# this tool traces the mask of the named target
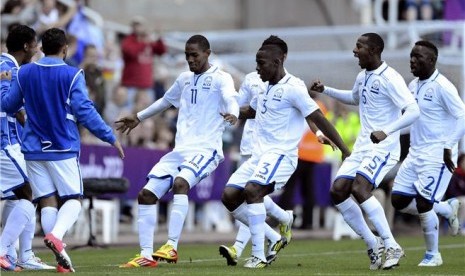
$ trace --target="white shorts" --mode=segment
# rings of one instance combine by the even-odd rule
[[[172,188],[175,177],[180,177],[186,180],[189,184],[190,188],[192,188],[203,179],[209,176],[217,167],[223,159],[216,150],[189,151],[181,150],[173,150],[162,157],[158,163],[154,166],[148,175],[148,181],[144,188],[155,194],[159,199],[167,193]]]
[[[433,203],[436,201],[441,201],[448,187],[452,174],[445,166],[443,163],[437,163],[416,159],[416,160],[407,155],[407,157],[402,164],[394,181],[392,193],[412,197],[419,195]]]
[[[271,153],[264,153],[259,159],[256,157],[251,157],[234,172],[228,181],[227,186],[234,187],[240,189],[244,189],[247,183],[251,182],[261,185],[268,185],[274,182],[275,184],[274,190],[278,190],[282,189],[296,169],[297,162],[297,158],[294,159],[281,154]]]
[[[377,188],[383,179],[386,174],[398,163],[398,160],[391,158],[390,153],[386,152],[368,151],[360,152],[354,153],[345,159],[338,171],[335,180],[342,178],[351,179],[355,179],[357,173],[363,176],[376,188]]]
[[[26,161],[28,175],[30,179],[34,202],[41,198],[50,196],[57,193],[60,198],[68,199],[69,198],[80,198],[83,194],[83,187],[82,178],[77,157],[68,159],[53,161]]]
[[[24,183],[29,181],[26,172],[26,163],[24,159],[24,156],[21,152],[19,144],[15,144],[6,146],[4,150],[0,150],[0,190],[4,193],[6,193],[24,185]]]
[[[0,191],[0,199],[3,200],[17,200],[17,197],[16,196],[12,191],[4,193]]]

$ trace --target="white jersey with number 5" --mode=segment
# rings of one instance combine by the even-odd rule
[[[208,149],[216,149],[219,155],[223,157],[222,148],[222,134],[225,128],[226,123],[220,113],[231,113],[238,116],[239,110],[236,99],[237,95],[231,75],[221,70],[216,66],[211,66],[206,72],[197,75],[192,72],[185,72],[181,73],[174,83],[167,91],[163,97],[179,110],[177,122],[177,128],[175,140],[175,148],[180,150],[201,148]]]
[[[402,76],[396,71],[384,62],[376,70],[370,71],[363,70],[358,74],[352,91],[355,102],[359,104],[359,110],[361,125],[361,129],[355,143],[353,153],[361,151],[374,150],[391,153],[391,158],[398,160],[400,156],[399,130],[387,136],[387,138],[378,144],[371,143],[370,134],[374,131],[382,131],[389,125],[401,116],[401,110],[410,104],[415,103],[415,100],[411,94]]]
[[[256,145],[252,154],[254,156],[260,156],[264,153],[272,153],[283,154],[297,160],[297,146],[306,128],[305,117],[320,108],[310,97],[304,82],[291,74],[287,73],[276,85],[269,85],[265,91],[260,91],[258,95],[252,101],[250,106],[256,110]]]
[[[410,148],[409,153],[412,157],[428,160],[438,160],[441,164],[443,161],[443,153],[444,145],[455,128],[456,119],[464,115],[465,111],[465,106],[463,102],[460,98],[457,90],[451,82],[436,70],[428,79],[421,81],[417,78],[410,82],[409,88],[414,97],[415,97],[420,108],[421,115],[411,126]]]

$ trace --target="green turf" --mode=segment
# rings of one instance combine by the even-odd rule
[[[293,240],[291,244],[280,252],[277,261],[267,268],[254,270],[243,268],[243,260],[235,267],[227,266],[225,261],[218,253],[218,244],[180,244],[179,249],[180,258],[177,264],[160,263],[157,268],[120,269],[117,265],[126,261],[139,250],[135,247],[119,247],[107,249],[85,249],[68,251],[73,261],[76,271],[80,275],[190,275],[252,275],[301,275],[465,275],[465,237],[440,236],[440,246],[444,263],[441,267],[433,268],[421,268],[416,265],[421,261],[425,249],[421,236],[398,238],[398,242],[402,245],[407,256],[401,260],[400,267],[387,271],[372,271],[368,269],[369,261],[365,251],[364,244],[361,240],[342,240],[337,242],[330,240]],[[37,255],[47,262],[52,263],[53,259],[49,251],[40,251]],[[24,274],[45,275],[56,275],[56,272],[34,271],[23,271]],[[245,258],[251,253],[248,247],[245,252]]]

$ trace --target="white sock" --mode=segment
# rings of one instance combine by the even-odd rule
[[[276,204],[269,196],[265,196],[264,199],[264,204],[268,215],[276,219],[281,223],[288,223],[291,218],[290,217],[289,213],[287,212]]]
[[[35,213],[35,208],[33,204],[29,201],[21,198],[11,212],[3,229],[0,245],[0,256],[4,256],[9,251],[9,247],[14,246],[15,242],[19,237],[25,226],[34,217]]]
[[[34,211],[34,215],[31,219],[25,226],[19,237],[19,259],[21,262],[25,262],[31,258],[33,254],[32,247],[32,242],[35,232],[36,222],[36,218],[35,213]]]
[[[336,205],[336,207],[342,215],[347,224],[364,240],[368,248],[372,248],[376,245],[377,241],[376,237],[372,232],[364,219],[363,214],[360,208],[354,200],[350,197],[341,203]]]
[[[397,243],[393,236],[386,218],[384,210],[381,205],[379,201],[373,196],[372,196],[360,205],[360,206],[364,211],[367,215],[368,219],[372,222],[375,228],[383,240],[385,244],[386,248],[397,247]]]
[[[41,209],[41,224],[44,234],[47,234],[51,232],[53,228],[56,223],[58,211],[59,210],[55,207],[45,207]]]
[[[265,227],[266,211],[265,207],[263,203],[254,203],[252,204],[248,204],[248,214],[249,228],[251,233],[252,249],[252,255],[260,259],[266,263],[266,259],[264,251],[265,232],[264,229]]]
[[[156,214],[157,210],[157,206],[155,204],[151,205],[144,205],[138,204],[138,223],[139,241],[141,249],[141,256],[152,260],[154,237],[155,228],[156,228],[158,214]]]
[[[18,201],[19,200],[5,200],[1,215],[1,223],[3,228],[6,224],[7,219],[9,215],[13,209],[16,205]],[[8,246],[8,251],[6,254],[13,258],[12,259],[16,260],[17,258],[17,254],[15,246],[10,246],[9,248]]]
[[[434,212],[443,217],[447,219],[452,215],[452,208],[450,204],[449,205],[447,201],[440,201],[442,202],[435,203],[433,206],[433,208]]]
[[[60,240],[63,240],[64,235],[74,224],[77,220],[79,216],[81,209],[81,204],[79,200],[73,199],[69,199],[64,203],[58,211],[55,225],[51,232],[54,236]]]
[[[400,210],[400,212],[413,215],[419,215],[416,205],[416,199],[413,199],[409,204],[408,206],[403,209]]]
[[[424,213],[420,213],[419,216],[425,240],[426,246],[426,252],[430,254],[438,254],[438,237],[439,229],[438,231],[439,224],[439,220],[437,215],[433,209],[429,211]]]
[[[180,238],[183,227],[184,222],[188,212],[189,205],[188,200],[188,196],[184,194],[175,194],[173,198],[173,204],[169,219],[168,238],[167,244],[172,245],[176,251],[178,244]]]
[[[235,219],[244,224],[247,226],[249,226],[248,215],[248,207],[246,203],[242,203],[241,205],[231,212],[231,213]]]
[[[243,251],[251,237],[251,234],[248,226],[237,220],[237,222],[239,226],[235,242],[233,246],[236,250],[237,257],[239,258],[242,254]]]

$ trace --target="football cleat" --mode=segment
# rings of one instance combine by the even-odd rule
[[[286,238],[288,244],[289,243],[290,243],[292,236],[292,227],[294,220],[294,215],[292,210],[286,210],[290,217],[288,222],[286,223],[280,223],[279,226],[280,234]]]
[[[219,252],[221,256],[222,256],[226,259],[228,267],[229,266],[236,266],[238,261],[236,250],[234,247],[235,246],[228,247],[224,245],[221,245],[219,248]]]
[[[9,259],[7,255],[3,255],[5,256],[0,256],[0,264],[1,270],[6,271],[13,271],[17,272],[21,271],[21,268],[17,266],[16,265],[16,264]]]
[[[399,262],[402,257],[405,256],[403,249],[400,246],[396,248],[391,247],[386,250],[386,259],[382,267],[385,270],[390,269],[394,267],[399,266]]]
[[[251,268],[256,269],[265,268],[267,265],[268,267],[268,262],[266,262],[257,257],[253,256],[247,259],[245,264],[244,265],[245,268]]]
[[[452,209],[452,213],[450,217],[446,219],[448,219],[448,223],[451,230],[451,234],[454,235],[454,236],[458,234],[460,226],[458,218],[458,211],[460,204],[459,200],[456,198],[452,198],[448,200],[447,201],[449,205],[450,205]]]
[[[166,244],[161,247],[153,254],[152,255],[153,259],[157,261],[165,261],[169,263],[177,263],[178,257],[177,251],[176,251],[172,245],[171,245]]]
[[[377,270],[381,268],[382,264],[382,257],[384,249],[384,245],[383,241],[380,237],[376,237],[377,241],[376,245],[372,248],[367,251],[368,255],[370,259],[370,270]]]
[[[281,239],[273,243],[269,240],[268,241],[268,246],[266,254],[266,259],[268,263],[271,263],[276,260],[278,252],[285,247],[288,243],[286,237],[281,237]]]
[[[426,253],[424,256],[423,260],[418,264],[418,266],[429,267],[441,266],[443,263],[443,261],[440,253],[434,254],[434,255]]]
[[[65,247],[62,241],[57,238],[51,233],[50,233],[45,236],[44,241],[45,245],[50,249],[51,249],[55,256],[58,264],[57,267],[57,271],[60,272],[75,272],[73,267],[72,266],[71,260],[64,248]],[[63,271],[58,271],[61,270]]]
[[[128,262],[119,266],[121,268],[127,268],[146,267],[157,267],[158,264],[157,261],[148,259],[148,258],[140,256],[141,255],[136,255],[136,257],[132,259]]]
[[[17,265],[23,269],[28,270],[51,270],[56,268],[53,266],[51,266],[45,263],[39,258],[34,255],[32,255],[27,261],[23,262],[18,262]]]

